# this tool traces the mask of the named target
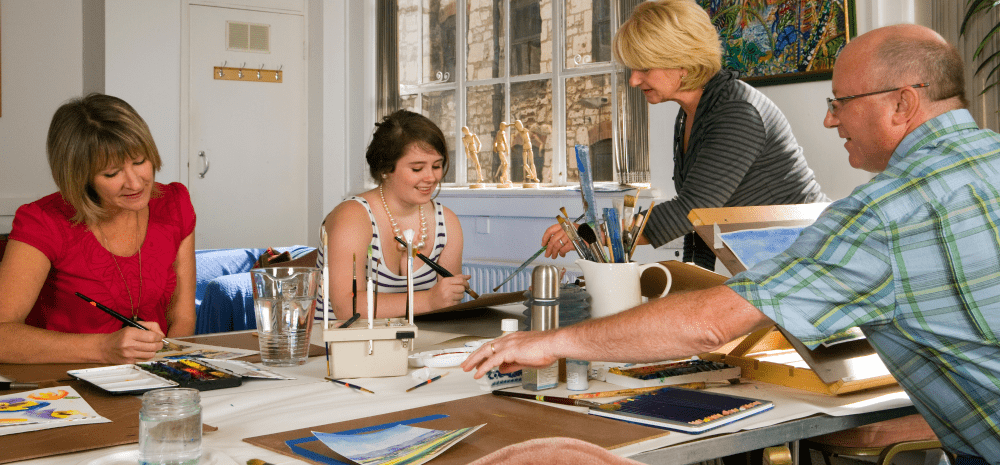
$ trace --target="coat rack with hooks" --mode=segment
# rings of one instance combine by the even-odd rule
[[[227,67],[225,61],[222,66],[215,66],[213,70],[213,78],[216,80],[228,80],[258,82],[281,83],[283,79],[283,72],[280,65],[277,69],[264,69],[265,65],[263,64],[258,68],[250,68],[246,67],[246,63],[239,67]]]

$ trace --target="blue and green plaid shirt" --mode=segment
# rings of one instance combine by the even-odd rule
[[[967,110],[955,110],[936,117],[908,134],[893,153],[886,170],[845,198],[830,205],[787,251],[732,278],[727,285],[811,348],[833,334],[858,325],[946,447],[952,451],[1000,460],[1000,233],[1000,133],[979,129]]]

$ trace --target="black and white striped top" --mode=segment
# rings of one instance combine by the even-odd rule
[[[785,117],[778,107],[764,95],[746,83],[737,79],[734,72],[722,70],[707,83],[697,108],[686,153],[682,146],[687,115],[681,109],[676,120],[674,134],[674,183],[677,195],[674,199],[655,205],[644,233],[654,247],[658,247],[678,237],[692,232],[694,228],[687,216],[695,208],[812,203],[828,201],[809,167]],[[708,251],[714,265],[714,256]]]
[[[363,197],[353,196],[348,199],[361,203],[367,211],[372,226],[372,238],[370,244],[372,248],[372,257],[368,265],[369,269],[375,269],[378,275],[378,284],[377,289],[379,293],[405,293],[407,285],[405,276],[398,275],[390,271],[387,267],[381,250],[383,246],[380,237],[379,229],[370,205]],[[435,227],[433,231],[433,249],[428,257],[434,261],[438,260],[447,242],[447,235],[443,207],[440,203],[435,201],[435,211],[433,221]],[[421,291],[431,289],[437,282],[437,273],[419,260],[414,261],[414,291]],[[323,320],[323,286],[321,282],[316,310],[316,319]],[[324,268],[325,260],[323,248],[321,243],[317,259],[317,268]],[[321,225],[321,242],[326,243],[325,227]],[[396,241],[388,236],[390,247],[395,247]],[[359,280],[364,279],[363,275],[358,277]],[[359,296],[359,300],[363,300],[363,296]]]

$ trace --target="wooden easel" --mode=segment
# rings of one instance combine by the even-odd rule
[[[867,340],[854,341],[829,347],[821,347],[811,350],[776,326],[756,331],[735,342],[723,347],[720,351],[701,355],[705,359],[719,361],[744,368],[742,377],[826,394],[837,395],[896,383]],[[829,204],[812,204],[694,209],[688,216],[700,237],[709,245],[726,268],[734,275],[746,269],[730,248],[719,240],[716,233],[781,226],[809,226]],[[796,351],[808,368],[760,360],[764,351]]]

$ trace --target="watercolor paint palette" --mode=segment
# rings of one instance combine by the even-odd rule
[[[112,394],[136,394],[159,388],[186,387],[204,391],[238,386],[242,384],[242,377],[217,367],[209,367],[194,359],[179,359],[87,369],[67,371],[69,375],[89,383],[96,387]]]
[[[696,382],[717,382],[737,380],[741,377],[741,368],[720,362],[697,359],[691,359],[666,363],[629,367],[619,367],[611,368],[607,373],[605,381],[628,388],[638,388],[682,384]]]

